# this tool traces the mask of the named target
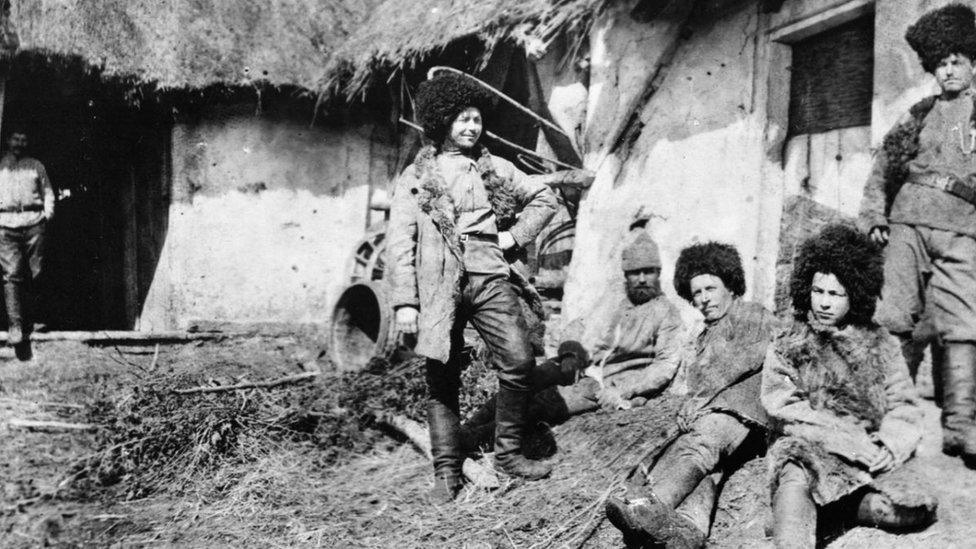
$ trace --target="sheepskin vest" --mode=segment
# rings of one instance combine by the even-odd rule
[[[885,216],[889,214],[895,198],[908,176],[908,164],[919,154],[919,137],[924,126],[924,120],[934,107],[940,96],[928,96],[909,108],[910,119],[900,124],[886,134],[883,141],[882,150],[885,160],[884,178],[885,182]],[[971,129],[976,128],[976,107],[969,124]]]
[[[887,410],[885,379],[887,367],[884,351],[887,334],[884,330],[850,327],[841,330],[821,324],[812,319],[807,322],[795,321],[791,327],[778,337],[774,344],[776,352],[786,361],[794,365],[798,373],[797,389],[807,394],[811,408],[830,411],[839,416],[853,417],[869,431],[877,431]]]
[[[422,211],[431,217],[451,250],[459,260],[463,259],[460,241],[460,235],[457,230],[458,213],[444,177],[436,161],[437,149],[432,145],[427,145],[420,150],[415,160],[415,166],[420,192],[417,198],[418,204]],[[478,145],[478,153],[477,168],[487,192],[498,230],[503,231],[508,230],[515,222],[518,211],[518,200],[509,180],[498,175],[493,167],[490,155],[486,147]]]

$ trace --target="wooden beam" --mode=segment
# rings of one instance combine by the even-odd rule
[[[815,35],[873,12],[875,5],[874,0],[852,0],[834,8],[828,9],[806,18],[769,30],[769,37],[770,41],[785,43],[794,43]]]

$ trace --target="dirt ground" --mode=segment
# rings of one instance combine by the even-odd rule
[[[372,437],[370,449],[339,461],[324,459],[322,447],[299,440],[266,441],[265,447],[238,458],[225,460],[171,488],[141,496],[124,480],[102,490],[77,491],[68,487],[47,500],[36,496],[53,493],[79,458],[99,450],[99,433],[43,433],[11,428],[10,419],[37,419],[81,422],[91,417],[90,412],[138,385],[161,380],[175,380],[183,386],[271,379],[324,367],[317,341],[298,336],[271,336],[169,345],[153,346],[89,346],[81,343],[47,342],[36,345],[34,361],[19,363],[6,348],[0,354],[0,547],[166,547],[620,547],[621,537],[602,519],[601,498],[620,489],[614,482],[641,451],[640,439],[663,429],[652,410],[591,414],[554,428],[558,450],[552,458],[556,468],[552,479],[535,483],[505,482],[495,491],[467,488],[457,505],[441,509],[427,508],[421,499],[430,482],[429,464],[412,446],[384,435]],[[939,522],[920,533],[893,534],[857,527],[827,542],[830,548],[905,547],[971,547],[976,531],[971,517],[976,516],[976,474],[939,452],[938,409],[926,400],[927,430],[917,461],[922,480],[939,498]],[[760,460],[753,460],[725,484],[710,543],[712,547],[764,546],[769,503]]]

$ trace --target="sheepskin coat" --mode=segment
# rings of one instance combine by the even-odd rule
[[[820,324],[812,319],[805,322],[796,321],[779,335],[767,353],[762,376],[762,403],[770,417],[775,440],[767,455],[774,490],[780,470],[789,460],[801,464],[810,475],[812,496],[818,505],[827,504],[872,483],[873,477],[865,468],[854,463],[855,448],[870,444],[881,444],[890,451],[897,464],[902,464],[913,454],[921,438],[921,424],[923,413],[918,404],[918,397],[896,339],[881,327],[866,328],[850,325],[840,329]]]
[[[682,376],[689,400],[689,407],[697,403],[697,416],[712,412],[728,413],[749,424],[762,427],[766,425],[767,418],[759,399],[761,373],[766,352],[779,325],[779,321],[772,312],[759,304],[735,298],[726,315],[712,324],[705,324],[693,340],[692,347],[682,362]]]
[[[678,368],[685,330],[679,311],[667,297],[660,295],[640,305],[635,305],[628,299],[624,299],[617,308],[599,342],[595,346],[590,358],[591,364],[622,368],[627,367],[607,376],[603,381],[620,391],[624,398],[657,394],[672,380]]]
[[[471,185],[484,185],[483,174],[490,167],[491,179],[504,185],[504,195],[514,197],[517,213],[513,222],[507,229],[519,245],[531,243],[555,214],[557,203],[555,196],[545,185],[526,175],[505,159],[485,153],[478,162],[479,169],[460,173],[446,173],[454,164],[444,161],[439,154],[433,160],[434,166],[425,169],[420,166],[421,159],[407,168],[396,181],[387,233],[387,255],[388,279],[391,285],[391,305],[395,308],[406,306],[418,307],[419,313],[416,352],[431,359],[446,363],[450,353],[450,332],[453,325],[460,296],[460,283],[463,272],[463,258],[455,228],[457,213],[445,182],[469,177]],[[514,281],[524,282],[524,278],[513,270]]]

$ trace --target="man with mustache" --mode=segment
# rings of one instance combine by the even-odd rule
[[[631,241],[622,252],[622,267],[625,280],[626,298],[618,305],[606,330],[590,356],[579,342],[567,341],[560,345],[557,357],[537,366],[532,375],[532,387],[536,390],[531,409],[534,418],[550,423],[558,423],[572,416],[604,407],[608,409],[629,408],[635,398],[657,395],[668,385],[677,370],[682,336],[684,331],[679,311],[662,293],[659,282],[661,263],[658,247],[643,226],[643,222],[636,222]],[[481,443],[489,441],[494,427],[494,398],[474,412],[462,429],[466,452],[474,452]],[[590,365],[593,377],[580,377],[580,372]]]
[[[918,54],[925,70],[934,75],[942,93],[925,99],[913,106],[901,123],[888,133],[865,189],[859,223],[876,243],[885,245],[884,284],[875,320],[901,340],[903,353],[910,363],[916,354],[911,336],[925,312],[930,315],[944,352],[936,354],[934,368],[942,381],[943,453],[961,456],[966,465],[976,467],[976,266],[976,95],[972,88],[976,50],[976,18],[972,9],[962,4],[953,4],[924,14],[906,33],[906,40]]]
[[[688,247],[682,251],[676,264],[674,285],[678,294],[697,308],[704,317],[704,323],[694,340],[691,355],[683,361],[678,377],[683,377],[687,388],[687,400],[678,418],[679,435],[654,464],[642,464],[642,470],[649,470],[643,486],[633,488],[625,499],[609,498],[606,505],[607,518],[624,533],[625,541],[638,545],[646,543],[685,548],[702,547],[707,539],[721,478],[733,472],[731,457],[759,449],[768,418],[760,403],[761,372],[766,352],[778,323],[773,313],[756,303],[744,301],[745,277],[738,251],[730,245],[710,242]]]
[[[0,267],[3,273],[4,296],[8,320],[8,343],[13,346],[20,346],[29,334],[30,319],[25,319],[24,302],[28,301],[26,291],[39,275],[41,270],[44,235],[47,223],[54,215],[55,195],[45,168],[41,162],[27,155],[28,135],[24,128],[14,127],[7,141],[8,149],[0,161]]]

